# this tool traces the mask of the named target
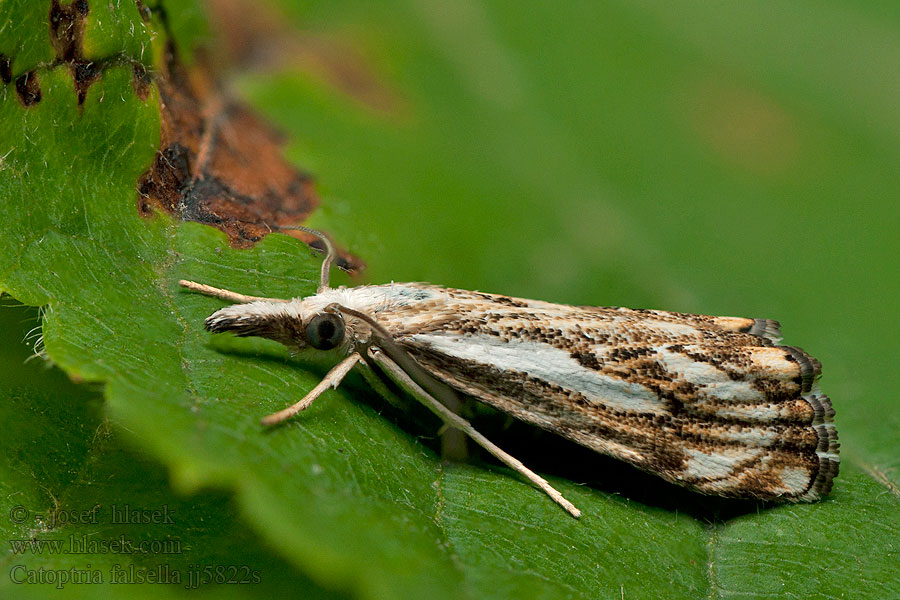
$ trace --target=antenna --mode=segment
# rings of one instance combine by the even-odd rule
[[[317,292],[320,293],[329,289],[329,272],[330,266],[334,259],[336,253],[333,245],[327,235],[320,231],[300,225],[288,225],[284,226],[275,226],[279,230],[293,230],[302,231],[313,235],[320,239],[326,246],[326,255],[321,266],[320,282]]]

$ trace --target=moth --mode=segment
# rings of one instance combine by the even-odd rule
[[[776,321],[613,307],[570,306],[418,283],[398,283],[330,288],[329,267],[336,254],[330,240],[319,231],[297,227],[320,238],[327,249],[316,295],[288,300],[249,296],[189,281],[179,282],[186,288],[236,303],[216,311],[204,321],[207,331],[268,338],[294,349],[340,350],[347,356],[296,404],[262,419],[265,426],[280,423],[305,409],[328,388],[335,388],[354,367],[379,370],[454,428],[459,429],[502,462],[528,479],[576,518],[582,514],[549,483],[475,430],[470,423],[448,408],[466,395],[516,418],[703,494],[774,501],[815,501],[828,494],[839,468],[839,446],[831,401],[818,387],[821,363],[797,347],[781,345],[780,326]]]

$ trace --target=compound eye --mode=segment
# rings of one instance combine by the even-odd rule
[[[329,350],[338,346],[343,340],[345,333],[345,326],[343,320],[339,315],[331,313],[319,313],[312,318],[307,325],[305,331],[306,342],[314,348],[321,350]]]

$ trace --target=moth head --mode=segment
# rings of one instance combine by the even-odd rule
[[[272,300],[259,300],[226,307],[216,312],[205,320],[206,329],[214,333],[231,332],[239,336],[255,336],[268,338],[298,349],[309,347],[320,350],[330,350],[343,345],[354,335],[345,324],[343,316],[339,312],[327,309],[329,305],[340,298],[340,290],[333,290],[329,285],[329,268],[336,255],[335,248],[327,236],[319,231],[302,226],[277,226],[281,230],[298,230],[317,237],[325,246],[326,254],[321,267],[318,293],[307,298],[288,301]],[[187,282],[182,282],[198,288],[209,287]]]
[[[320,303],[311,303],[307,300],[295,300],[288,302],[262,301],[233,305],[220,309],[205,320],[206,329],[214,333],[229,332],[241,337],[254,336],[268,338],[296,349],[309,347],[319,350],[331,350],[344,344],[347,338],[347,329],[341,314],[323,310]]]

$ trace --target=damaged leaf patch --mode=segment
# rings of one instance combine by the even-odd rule
[[[33,70],[22,75],[16,79],[15,86],[17,95],[22,105],[27,107],[37,103],[41,100],[42,94],[40,87],[38,76]]]
[[[90,10],[87,0],[77,0],[69,4],[61,5],[59,0],[52,0],[49,17],[50,35],[51,42],[59,60],[67,62],[77,61],[83,54],[81,50],[85,26],[85,19]]]
[[[89,88],[100,76],[104,67],[110,64],[125,61],[124,57],[115,56],[96,61],[87,60],[84,55],[83,46],[86,19],[90,11],[90,6],[87,0],[77,0],[71,4],[61,5],[59,0],[53,0],[50,7],[49,18],[49,28],[50,40],[55,52],[57,63],[68,65],[74,80],[76,93],[79,106],[83,105]]]
[[[158,89],[161,121],[159,150],[149,169],[136,181],[139,214],[149,217],[156,209],[183,220],[209,224],[227,233],[232,247],[247,248],[280,226],[301,224],[319,205],[312,178],[286,161],[282,154],[283,138],[251,111],[222,92],[222,85],[201,53],[187,65],[175,42],[165,5],[137,2],[116,7],[101,2],[52,0],[45,5],[49,41],[55,56],[51,66],[64,65],[72,76],[78,106],[82,108],[90,88],[110,66],[128,66],[133,70],[132,90],[143,102],[150,98],[153,85]],[[6,84],[11,78],[20,103],[27,108],[41,102],[40,69],[17,73],[10,65],[15,58],[0,54],[0,75]],[[363,261],[341,250],[336,265],[354,274],[364,266]],[[300,232],[289,233],[318,249],[316,237]],[[133,32],[132,41],[116,41],[122,31]]]
[[[311,176],[296,169],[282,157],[282,137],[249,110],[222,94],[208,69],[199,65],[187,67],[179,61],[176,48],[170,43],[166,49],[163,65],[152,75],[159,91],[161,107],[161,136],[160,149],[151,168],[138,181],[140,213],[148,216],[157,208],[185,220],[209,224],[227,233],[233,247],[248,247],[278,227],[303,222],[319,204]],[[350,271],[357,271],[364,263],[343,252],[338,265]],[[309,243],[316,238],[297,231],[298,237]]]

